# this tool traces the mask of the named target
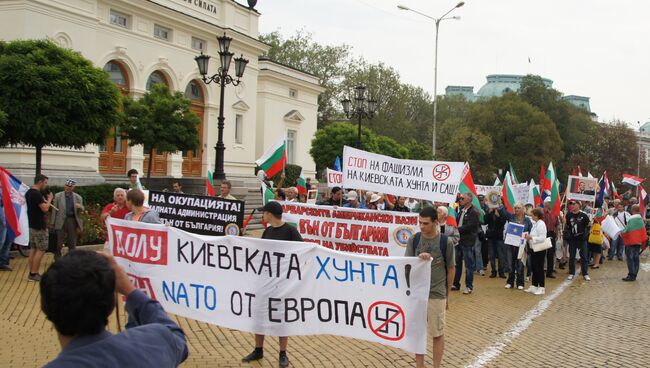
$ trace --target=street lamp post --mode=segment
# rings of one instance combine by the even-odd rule
[[[358,131],[357,148],[362,149],[361,134],[361,122],[363,118],[372,119],[376,113],[377,105],[377,101],[370,97],[366,98],[366,92],[367,90],[365,86],[360,85],[355,88],[355,92],[354,101],[347,99],[342,100],[341,103],[347,118],[350,119],[357,117],[358,121]]]
[[[397,5],[398,9],[407,11],[411,11],[430,19],[435,22],[435,43],[434,66],[434,81],[433,122],[432,152],[434,157],[436,156],[436,151],[437,107],[437,74],[438,52],[438,41],[439,25],[441,21],[451,19],[457,20],[461,18],[457,16],[451,17],[445,17],[448,15],[454,10],[463,6],[465,3],[461,0],[458,4],[441,16],[437,18],[432,17],[428,15],[403,5]]]
[[[218,180],[226,180],[224,168],[224,156],[225,146],[223,142],[224,119],[224,104],[225,86],[231,84],[235,86],[239,85],[243,76],[248,60],[243,58],[243,53],[239,58],[234,58],[235,66],[235,75],[236,79],[229,75],[228,72],[234,53],[230,52],[229,48],[232,38],[225,35],[217,37],[220,51],[218,52],[220,60],[220,66],[216,74],[207,77],[210,56],[203,54],[203,52],[195,58],[202,80],[206,85],[214,82],[220,85],[220,98],[218,124],[218,139],[215,148],[216,154],[214,178]]]

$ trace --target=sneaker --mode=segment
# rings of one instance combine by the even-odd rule
[[[10,266],[6,265],[2,265],[1,267],[0,265],[0,271],[12,271],[12,268]]]
[[[621,279],[624,281],[635,281],[635,279],[628,276],[624,278]]]
[[[39,282],[41,280],[41,276],[37,273],[33,274],[31,272],[28,276],[28,281],[31,282]]]
[[[512,288],[512,284],[509,284],[509,283],[505,285],[506,290],[507,289],[511,289]]]
[[[468,287],[467,287],[463,290],[463,294],[467,295],[472,293],[472,289]]]
[[[453,291],[455,291],[459,290],[459,287],[454,285],[452,285],[450,289]]]
[[[524,286],[522,285],[518,286],[517,287],[518,290],[523,290],[524,288]]]
[[[540,287],[534,292],[532,293],[535,295],[544,295],[545,293],[545,289],[544,287]]]
[[[288,366],[289,364],[289,360],[287,355],[285,352],[284,354],[280,353],[279,360],[279,367],[281,367],[283,368]]]
[[[525,292],[530,293],[536,293],[538,289],[538,287],[534,286],[531,285],[528,289],[525,290]]]
[[[584,275],[584,280],[586,281],[590,281],[591,279],[589,275]]]
[[[574,275],[568,275],[567,279],[569,280],[573,280],[574,279]]]
[[[261,349],[256,348],[255,350],[248,355],[243,358],[242,357],[242,362],[246,363],[249,362],[259,360],[263,358],[263,350]]]

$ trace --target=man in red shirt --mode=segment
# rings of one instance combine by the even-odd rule
[[[109,216],[115,218],[120,219],[124,219],[126,215],[130,212],[126,204],[126,190],[122,188],[116,188],[114,191],[114,201],[106,205],[103,210],[100,216],[100,218],[104,223]]]

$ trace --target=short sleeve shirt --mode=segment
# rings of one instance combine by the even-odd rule
[[[446,299],[446,291],[447,271],[440,246],[440,235],[430,239],[420,236],[420,241],[417,249],[415,253],[413,251],[413,236],[409,240],[406,249],[406,256],[416,256],[422,253],[429,253],[432,255],[431,270],[431,281],[429,295],[430,299]],[[455,262],[453,241],[448,236],[447,241],[446,255],[445,255],[447,267],[455,267]]]
[[[27,205],[29,228],[40,230],[43,230],[47,228],[45,214],[40,207],[40,203],[41,204],[46,202],[41,192],[35,189],[31,188],[26,192],[25,197]]]
[[[279,227],[268,226],[264,231],[262,235],[262,239],[282,240],[295,241],[303,241],[303,239],[298,231],[295,227],[285,223]]]

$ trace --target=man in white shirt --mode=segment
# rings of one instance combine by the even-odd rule
[[[616,223],[621,230],[623,230],[631,216],[625,209],[624,205],[621,203],[616,204],[616,211],[613,216]],[[623,252],[624,246],[623,242],[622,237],[618,236],[614,241],[609,251],[608,256],[608,260],[613,260],[615,254],[620,262],[623,260]]]

